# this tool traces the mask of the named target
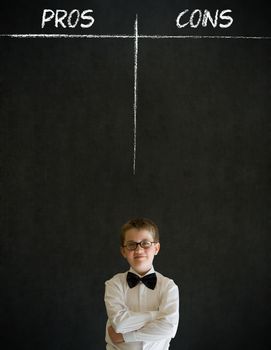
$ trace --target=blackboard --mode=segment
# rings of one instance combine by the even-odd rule
[[[175,280],[181,290],[180,326],[170,349],[268,349],[267,336],[270,313],[270,241],[268,229],[270,222],[270,122],[271,100],[271,38],[270,15],[263,1],[254,3],[227,1],[115,1],[96,1],[20,2],[0,5],[0,51],[1,185],[1,333],[7,349],[103,349],[106,317],[103,300],[104,282],[114,274],[128,268],[119,253],[119,229],[131,217],[145,216],[154,220],[160,228],[161,250],[155,261],[155,269]],[[52,20],[41,27],[43,9],[63,9],[67,11],[91,9],[94,22],[90,28],[56,26]],[[218,11],[229,9],[233,22],[229,27],[195,25],[206,8],[212,16]],[[188,24],[181,29],[175,24],[178,16],[183,10],[186,24],[194,10],[194,28]]]

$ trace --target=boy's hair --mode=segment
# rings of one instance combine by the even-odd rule
[[[139,230],[141,229],[145,229],[152,233],[153,238],[155,242],[159,242],[159,231],[157,226],[154,222],[149,219],[145,218],[136,218],[130,220],[122,226],[121,231],[120,239],[121,243],[121,246],[123,246],[125,240],[125,236],[126,232],[130,229],[135,228]]]

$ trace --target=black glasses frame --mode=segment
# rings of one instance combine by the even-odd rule
[[[127,244],[122,246],[125,247],[129,250],[132,251],[137,249],[137,248],[139,244],[141,248],[146,249],[148,249],[152,246],[150,245],[149,247],[145,247],[141,244],[145,243],[143,242],[148,243],[155,244],[159,242],[153,242],[145,240],[143,240],[139,242],[131,241],[126,243],[130,243],[135,244],[135,248],[131,249],[130,247],[129,249]]]

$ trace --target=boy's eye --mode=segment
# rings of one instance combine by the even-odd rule
[[[140,246],[143,248],[149,248],[151,246],[152,242],[145,240],[141,242],[140,241]]]
[[[128,242],[126,246],[128,248],[126,249],[133,250],[137,248],[137,243],[135,242]]]

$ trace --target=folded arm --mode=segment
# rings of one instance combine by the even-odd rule
[[[163,339],[172,338],[175,336],[177,330],[179,318],[179,293],[178,288],[173,281],[169,280],[162,293],[161,304],[160,304],[158,313],[156,315],[155,319],[148,322],[142,327],[140,329],[129,332],[124,333],[123,336],[125,342],[132,342],[139,341],[152,342],[159,341]]]
[[[106,282],[105,297],[105,302],[108,318],[112,326],[116,333],[122,333],[122,334],[135,331],[140,329],[148,323],[156,318],[158,312],[156,311],[136,312],[129,310],[123,299],[123,292],[120,285],[113,280],[111,280]]]

